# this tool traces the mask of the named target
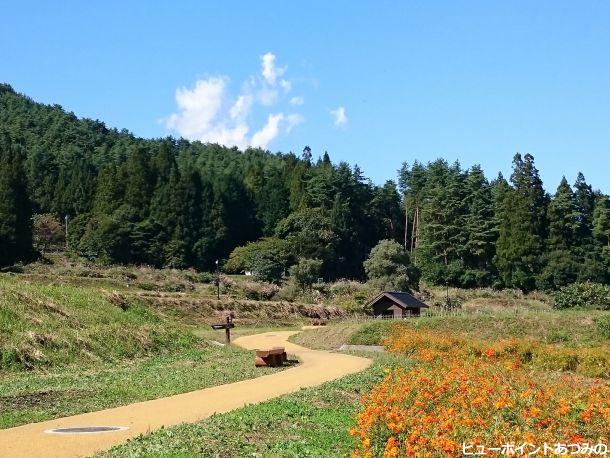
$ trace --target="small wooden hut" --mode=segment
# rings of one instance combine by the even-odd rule
[[[421,308],[429,308],[426,304],[413,296],[412,294],[406,292],[384,291],[367,303],[366,309],[374,315],[378,317],[388,317],[397,318],[409,316],[419,316]]]

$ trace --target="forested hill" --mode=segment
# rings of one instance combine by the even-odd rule
[[[400,200],[394,184],[376,188],[357,170],[344,163],[332,165],[327,154],[314,161],[308,148],[298,157],[293,154],[273,154],[257,149],[246,150],[172,139],[147,140],[136,138],[128,132],[108,129],[101,122],[78,118],[59,107],[39,104],[3,85],[0,89],[0,132],[2,139],[4,163],[9,156],[20,161],[28,183],[12,183],[27,187],[33,213],[51,213],[62,219],[69,214],[69,246],[79,254],[112,262],[212,269],[216,259],[226,259],[233,248],[257,239],[275,235],[299,238],[301,254],[325,260],[324,275],[353,277],[362,275],[362,262],[379,239],[399,237],[402,230]],[[4,265],[22,257],[22,248],[2,252]]]
[[[0,84],[0,267],[33,257],[31,215],[45,215],[43,229],[53,226],[50,221],[69,217],[68,247],[76,254],[98,261],[212,269],[216,259],[228,260],[226,269],[254,268],[273,279],[299,259],[321,260],[321,275],[328,279],[363,276],[362,262],[381,239],[393,239],[406,246],[423,277],[430,282],[466,286],[496,285],[532,289],[536,287],[552,288],[578,280],[610,281],[610,204],[607,196],[595,191],[577,171],[569,171],[576,181],[572,187],[565,179],[551,196],[544,190],[532,156],[517,154],[513,160],[513,173],[508,181],[501,176],[489,180],[478,166],[465,170],[457,163],[449,164],[442,159],[423,165],[407,156],[398,176],[398,186],[392,181],[375,187],[357,167],[332,163],[327,153],[315,158],[306,146],[301,154],[273,154],[257,149],[241,150],[171,138],[150,140],[136,138],[128,132],[109,129],[99,121],[80,119],[58,107],[39,104]],[[405,208],[408,216],[405,232]]]

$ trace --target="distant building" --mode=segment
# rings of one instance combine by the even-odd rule
[[[419,300],[409,293],[403,292],[384,291],[367,303],[365,310],[369,311],[374,315],[380,317],[392,317],[394,318],[406,316],[419,316],[421,308],[428,308],[428,305]]]

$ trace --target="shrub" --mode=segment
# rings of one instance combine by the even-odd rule
[[[290,275],[297,286],[298,285],[304,292],[308,287],[311,291],[312,285],[318,280],[322,267],[322,261],[317,259],[311,259],[301,258],[298,263],[290,268]]]
[[[503,444],[543,446],[541,444],[597,444],[604,441],[610,416],[609,398],[610,387],[606,385],[587,386],[572,378],[564,377],[558,387],[542,380],[532,380],[526,371],[510,370],[493,363],[492,355],[489,362],[482,358],[465,365],[458,361],[447,361],[441,364],[427,363],[412,370],[394,370],[363,399],[363,409],[357,418],[357,425],[350,433],[358,438],[359,445],[353,456],[359,457],[382,456],[388,457],[405,456],[460,456],[464,446],[472,453],[480,446],[487,447],[483,454],[497,456],[488,447],[499,447]]]
[[[196,275],[195,280],[197,282],[205,284],[209,284],[213,283],[216,279],[216,274],[209,272],[201,272]]]
[[[32,217],[32,226],[33,238],[36,248],[40,251],[43,258],[48,249],[55,247],[62,243],[65,243],[64,232],[61,222],[52,214],[37,214]]]
[[[557,291],[554,296],[555,302],[554,306],[557,308],[571,308],[575,307],[604,310],[610,310],[610,287],[602,284],[586,282],[581,283],[574,283],[564,287]]]
[[[160,290],[164,292],[182,292],[193,289],[192,285],[186,283],[170,281],[167,281],[160,286]]]
[[[147,282],[137,282],[135,286],[140,289],[147,291],[155,291],[159,288],[158,287],[156,284]]]
[[[551,371],[568,371],[591,377],[610,378],[610,363],[607,346],[574,349],[545,344],[537,340],[521,339],[502,339],[491,342],[486,340],[477,339],[457,333],[444,332],[442,336],[437,332],[420,329],[415,330],[403,325],[394,324],[390,337],[385,343],[390,351],[416,355],[423,351],[434,359],[442,358],[446,355],[464,360],[472,356],[480,356],[492,348],[496,361],[510,363],[517,361],[519,365],[527,365],[533,368]]]
[[[364,263],[364,268],[368,277],[373,285],[383,290],[408,290],[411,288],[417,289],[419,280],[419,272],[411,263],[409,255],[398,242],[390,240],[382,240],[372,249],[368,258]]]
[[[334,296],[343,296],[352,295],[356,293],[362,289],[364,285],[356,281],[343,279],[335,282],[330,285],[330,293]]]
[[[280,289],[277,285],[270,283],[265,283],[245,282],[243,285],[244,294],[248,299],[257,300],[271,300]]]
[[[244,246],[235,248],[224,266],[224,270],[229,273],[241,273],[246,270],[254,272],[256,280],[267,282],[279,283],[284,272],[288,267],[291,257],[285,241],[280,239],[270,237],[249,243]]]
[[[277,300],[289,301],[291,302],[296,300],[299,295],[298,287],[294,283],[291,282],[284,284],[277,294]]]
[[[609,339],[610,339],[610,315],[604,315],[606,316],[598,317],[595,321],[598,329],[601,335]]]
[[[225,293],[235,288],[236,285],[234,280],[229,277],[225,275],[221,275],[220,278],[220,287],[223,293]],[[217,284],[217,280],[215,280],[214,282],[215,286]]]

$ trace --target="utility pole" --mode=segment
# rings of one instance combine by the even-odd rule
[[[405,251],[407,250],[407,246],[408,222],[408,207],[406,203],[406,195],[405,198],[405,222],[404,241],[404,247]]]
[[[220,300],[220,279],[219,266],[219,262],[217,259],[215,262],[216,266],[217,280],[216,278],[217,290],[217,299]]]
[[[69,216],[67,215],[65,215],[65,246],[66,252],[68,249],[68,224]]]

